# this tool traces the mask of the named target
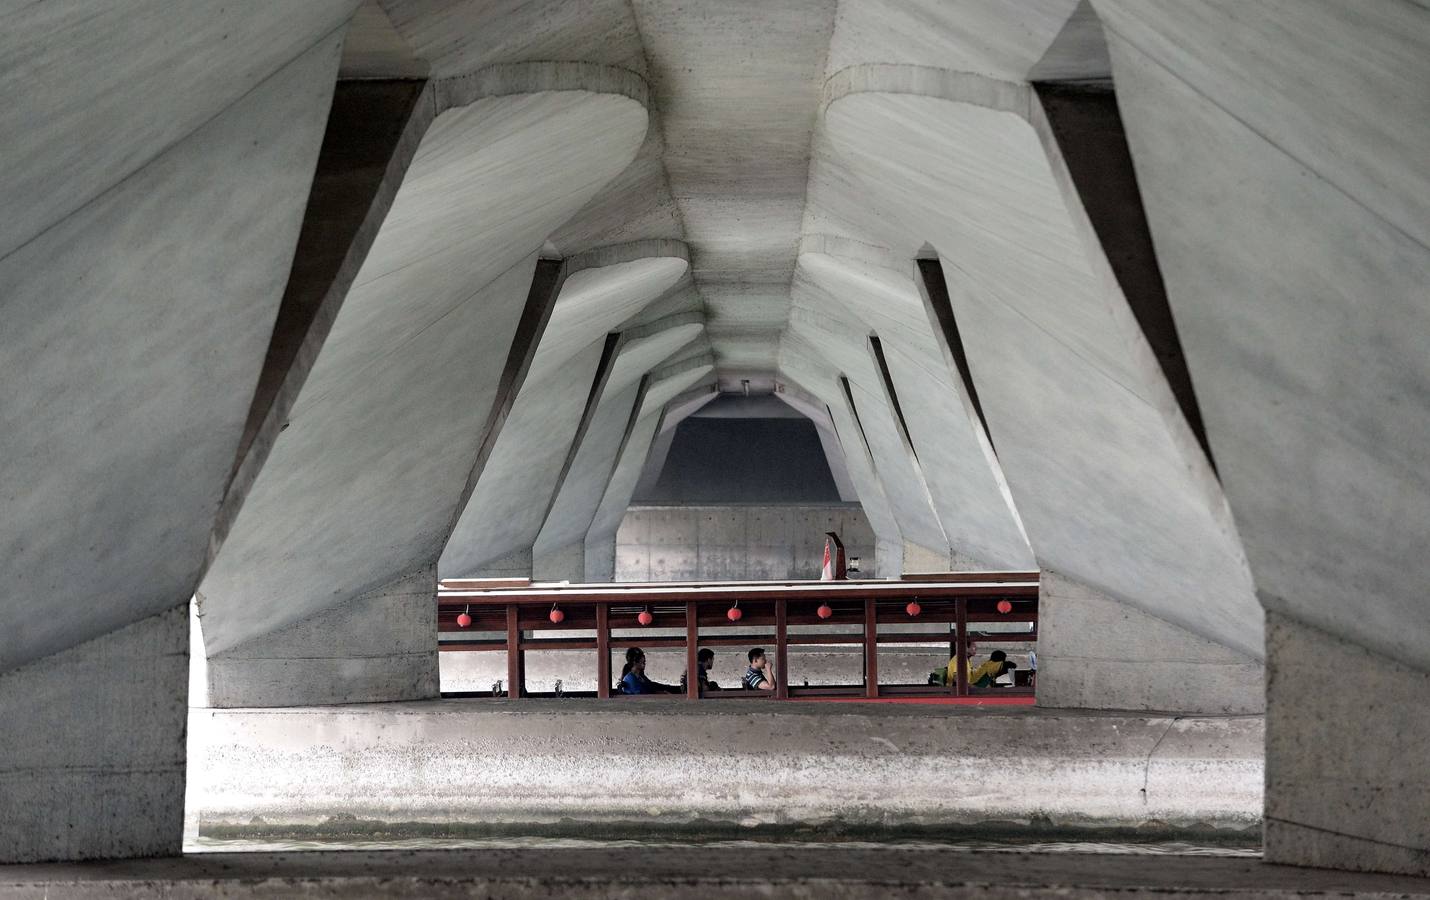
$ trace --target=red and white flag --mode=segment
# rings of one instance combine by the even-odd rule
[[[824,549],[822,567],[820,581],[830,581],[835,580],[835,576],[832,555],[832,541],[827,538]]]

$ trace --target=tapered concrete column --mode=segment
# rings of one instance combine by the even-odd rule
[[[1264,711],[1263,667],[1251,658],[1186,631],[1055,572],[1042,569],[1037,646],[1038,663],[1037,704],[1045,707],[1148,710],[1194,714],[1250,714]]]
[[[186,603],[0,676],[0,863],[179,854],[182,849],[184,805],[189,627]]]
[[[435,566],[429,566],[341,605],[319,613],[286,628],[208,657],[209,700],[212,707],[277,707],[424,699],[439,696]]]
[[[1273,611],[1267,613],[1266,858],[1297,865],[1430,875],[1430,768],[1424,764],[1425,747],[1430,747],[1430,674],[1408,668],[1389,658]]]

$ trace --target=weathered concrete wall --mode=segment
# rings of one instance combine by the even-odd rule
[[[874,536],[860,508],[840,505],[741,506],[702,505],[694,506],[630,506],[616,534],[615,578],[616,582],[819,579],[826,531],[838,532],[846,547],[846,556],[856,556],[872,568],[874,560]]]
[[[184,818],[186,701],[189,623],[187,605],[181,605],[0,676],[0,863],[178,854],[181,850]]]
[[[1430,769],[1425,764],[1425,748],[1430,746],[1430,675],[1280,614],[1267,613],[1266,853],[1269,859],[1288,864],[1430,875]]]
[[[544,828],[633,823],[661,834],[682,826],[796,825],[821,822],[873,827],[969,825],[987,821],[1073,826],[1135,826],[1154,822],[1173,827],[1245,829],[1258,823],[1261,801],[1263,725],[1260,717],[1182,718],[964,709],[953,713],[912,706],[781,704],[734,701],[695,704],[673,699],[535,701],[461,700],[363,707],[194,712],[194,794],[201,830],[220,822],[314,823],[337,814],[399,822],[503,824],[538,833]]]
[[[213,707],[278,707],[436,697],[439,687],[436,641],[436,566],[429,567],[288,627],[207,658],[209,702]]]
[[[1040,586],[1037,703],[1045,707],[1150,710],[1195,714],[1257,714],[1265,710],[1264,669],[1260,662],[1156,618],[1060,574],[1044,569]]]

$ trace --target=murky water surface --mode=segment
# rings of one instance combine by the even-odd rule
[[[648,850],[691,846],[691,842],[657,842],[626,840],[599,841],[564,838],[541,838],[459,839],[423,838],[370,840],[286,840],[224,839],[200,837],[185,844],[185,852],[272,852],[358,850],[532,849],[586,849],[640,847]],[[1260,858],[1261,848],[1218,845],[1202,845],[1179,841],[1128,843],[1080,841],[996,842],[963,841],[953,842],[905,841],[876,842],[858,841],[821,842],[800,841],[779,844],[815,848],[842,848],[866,850],[899,849],[958,851],[1170,855]],[[752,848],[770,846],[772,842],[725,840],[702,842],[699,846]]]

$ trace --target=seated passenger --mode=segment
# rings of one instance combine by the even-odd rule
[[[744,688],[752,690],[767,690],[771,691],[775,689],[774,674],[762,648],[752,648],[748,654],[749,666],[743,680]]]
[[[628,649],[620,683],[621,693],[630,694],[681,693],[681,689],[677,686],[658,683],[651,680],[645,675],[646,657],[641,648],[633,647]]]
[[[968,682],[971,687],[992,687],[997,679],[1009,671],[1017,668],[1016,664],[1007,660],[1005,651],[997,650],[990,653],[990,659],[969,673]]]
[[[714,652],[708,648],[700,648],[697,657],[697,664],[699,691],[702,696],[707,689],[719,689],[719,685],[708,677],[708,673],[713,666]],[[681,680],[681,691],[687,690],[687,675],[683,674]]]

